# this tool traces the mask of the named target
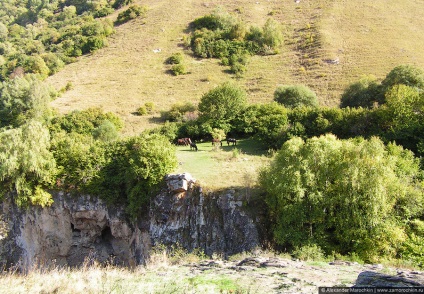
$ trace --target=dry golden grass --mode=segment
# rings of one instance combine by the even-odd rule
[[[133,114],[137,108],[147,102],[153,102],[158,110],[166,110],[177,101],[198,102],[203,94],[226,80],[233,79],[247,90],[250,102],[261,103],[271,101],[276,87],[281,84],[301,83],[309,86],[317,92],[322,106],[337,106],[340,94],[347,84],[358,79],[363,74],[373,74],[382,79],[395,65],[410,63],[424,68],[424,56],[422,50],[424,43],[422,36],[424,29],[424,6],[422,0],[377,0],[371,1],[361,0],[347,1],[321,0],[281,1],[277,0],[261,1],[219,1],[207,2],[174,0],[147,0],[137,3],[149,7],[146,19],[131,21],[116,28],[116,33],[109,41],[109,46],[89,56],[85,56],[47,80],[58,89],[71,82],[74,88],[52,103],[62,113],[77,109],[100,106],[121,116],[126,123],[124,135],[134,135],[147,128],[154,127],[159,121],[152,116],[137,116]],[[224,7],[228,11],[236,14],[248,24],[263,25],[270,15],[283,24],[286,43],[279,54],[272,56],[255,56],[250,59],[246,75],[239,80],[224,72],[227,68],[220,66],[218,60],[193,58],[182,46],[186,28],[192,20],[212,12],[218,6]],[[185,52],[185,60],[189,74],[175,77],[167,73],[168,65],[164,64],[165,59],[175,52]],[[306,52],[299,49],[311,33],[313,41],[311,49]],[[328,64],[324,60],[339,58],[340,64]],[[155,54],[154,49],[162,49]]]

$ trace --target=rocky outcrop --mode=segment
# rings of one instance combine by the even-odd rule
[[[87,196],[72,197],[63,193],[56,193],[54,197],[54,204],[49,208],[34,207],[24,210],[18,209],[10,199],[2,205],[4,220],[10,226],[6,237],[0,241],[2,248],[16,248],[14,254],[10,255],[7,250],[2,252],[1,260],[4,265],[18,264],[22,269],[28,269],[34,266],[53,264],[75,266],[87,262],[95,260],[102,262],[109,260],[115,263],[124,264],[130,264],[135,257],[137,252],[144,249],[141,232],[126,220],[123,209],[110,208],[100,199]]]
[[[195,187],[190,193],[173,190],[171,195],[164,193],[157,196],[152,203],[149,233],[154,243],[167,245],[176,244],[189,249],[200,248],[208,255],[215,253],[226,255],[250,250],[259,245],[259,238],[255,223],[243,208],[243,195],[238,193],[234,190],[227,190],[220,193],[204,193],[200,187]]]
[[[107,206],[101,199],[86,195],[72,196],[61,192],[53,194],[54,204],[49,208],[34,207],[24,210],[17,207],[12,199],[5,200],[0,207],[3,218],[4,229],[0,237],[0,264],[5,267],[16,265],[23,269],[28,269],[35,265],[60,265],[77,266],[90,261],[110,262],[125,265],[134,265],[142,263],[148,258],[151,247],[156,244],[171,245],[177,244],[188,250],[198,248],[210,255],[216,252],[225,255],[250,250],[259,245],[259,237],[256,224],[246,211],[243,195],[234,190],[204,193],[189,174],[166,176],[166,187],[152,199],[149,213],[134,222],[127,218],[123,208]]]
[[[355,287],[424,287],[424,277],[423,273],[415,271],[403,271],[399,272],[395,275],[389,275],[377,272],[371,271],[365,271],[360,273],[355,283]]]

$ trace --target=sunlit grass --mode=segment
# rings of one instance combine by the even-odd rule
[[[211,142],[197,143],[198,151],[190,150],[190,146],[177,146],[177,157],[179,162],[179,166],[175,173],[189,172],[202,185],[212,188],[239,187],[250,187],[254,185],[257,177],[257,173],[262,166],[269,162],[270,158],[266,156],[267,153],[263,146],[251,139],[238,140],[237,146],[228,146],[226,142],[223,142],[223,146],[212,146]]]

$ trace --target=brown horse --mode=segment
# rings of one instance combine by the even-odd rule
[[[212,146],[217,146],[215,145],[220,144],[221,147],[222,145],[222,141],[216,138],[213,138],[212,141]]]
[[[186,146],[190,145],[192,142],[190,138],[181,138],[177,140],[177,145],[181,145]]]

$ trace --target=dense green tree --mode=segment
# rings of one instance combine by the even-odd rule
[[[422,140],[421,135],[424,130],[424,93],[417,88],[399,84],[388,89],[385,96],[386,102],[385,108],[379,110],[379,114],[382,118],[384,130],[381,135],[390,140],[394,140],[403,146],[415,152],[417,151],[417,146]]]
[[[363,76],[359,81],[352,84],[347,87],[344,91],[341,97],[341,107],[361,107],[372,108],[376,103],[380,104],[384,103],[384,96],[381,92],[382,90],[380,85],[374,76]]]
[[[423,187],[416,182],[419,171],[418,163],[411,152],[407,151],[396,145],[385,147],[379,138],[365,139],[338,140],[333,134],[309,139],[305,142],[299,138],[294,138],[286,142],[278,152],[272,164],[260,174],[260,184],[266,191],[266,201],[275,224],[274,231],[275,240],[282,245],[292,247],[313,243],[319,245],[328,252],[334,251],[344,254],[355,252],[365,260],[376,260],[380,256],[395,256],[400,249],[400,245],[406,238],[404,224],[412,215],[422,214],[422,206],[414,211],[415,203],[421,203],[423,199]]]
[[[166,137],[160,135],[143,133],[142,135],[113,143],[108,146],[106,150],[106,156],[107,162],[100,172],[100,178],[92,187],[93,191],[113,204],[117,202],[124,203],[127,207],[127,211],[132,217],[136,217],[139,213],[146,209],[155,187],[163,180],[163,177],[177,167],[177,161],[175,153],[175,148]]]
[[[29,119],[43,120],[47,118],[50,114],[49,104],[52,98],[50,88],[44,84],[34,75],[27,75],[23,78],[18,77],[8,82],[3,82],[0,97],[0,126],[5,126],[10,125],[17,126]]]
[[[68,189],[72,187],[73,190],[83,190],[92,183],[93,180],[98,179],[101,168],[105,165],[106,161],[104,156],[105,152],[105,147],[100,143],[95,141],[90,135],[74,133],[75,132],[69,133],[62,131],[54,134],[52,141],[51,148],[58,167],[57,184],[59,189]]]
[[[76,133],[90,135],[106,121],[108,121],[112,123],[117,131],[121,130],[123,127],[123,122],[117,115],[110,112],[104,113],[102,109],[98,108],[89,108],[85,110],[76,110],[69,113],[63,116],[58,116],[52,119],[52,123],[50,127],[52,131],[64,130],[69,133],[75,132]]]
[[[236,85],[228,82],[222,84],[203,95],[198,106],[200,114],[199,119],[204,123],[209,125],[211,129],[216,128],[222,129],[228,132],[231,130],[232,123],[243,110],[246,107],[247,99],[245,91]]]
[[[2,198],[7,193],[11,193],[14,197],[17,204],[23,206],[30,204],[34,204],[44,206],[52,203],[51,195],[44,190],[51,186],[55,178],[56,168],[55,160],[52,153],[49,151],[50,145],[50,138],[48,130],[39,122],[34,120],[29,120],[19,128],[11,129],[0,132],[0,191]]]
[[[424,89],[424,71],[420,68],[410,65],[401,65],[394,68],[390,71],[382,82],[383,87],[385,92],[390,88],[395,85],[401,84],[412,87],[415,87],[419,89]]]
[[[303,85],[283,85],[285,86],[280,86],[275,90],[274,95],[274,100],[279,103],[289,108],[293,108],[303,106],[318,107],[318,102],[316,94],[312,90],[307,87]]]
[[[242,134],[253,135],[260,141],[270,148],[279,148],[286,139],[287,130],[289,129],[288,110],[283,106],[275,102],[267,104],[258,104],[250,105],[242,112],[238,115],[234,122],[234,124],[236,131]]]

